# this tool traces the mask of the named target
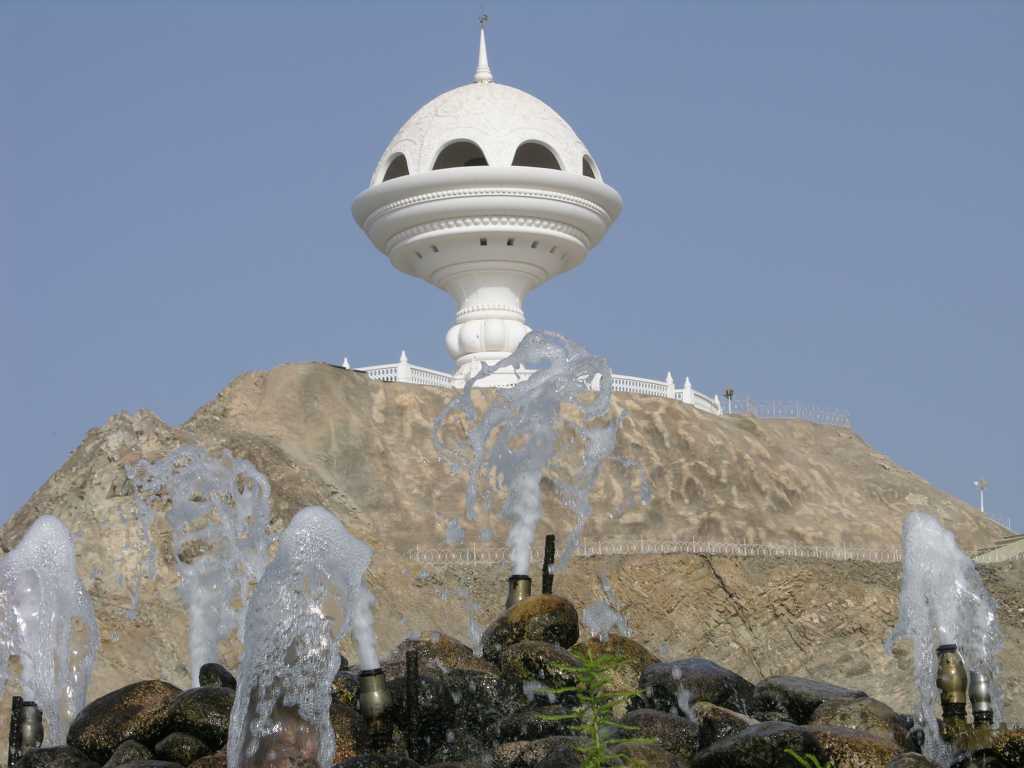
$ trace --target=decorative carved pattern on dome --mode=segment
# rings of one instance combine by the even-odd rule
[[[371,183],[379,183],[386,169],[386,160],[396,152],[405,153],[411,175],[431,170],[438,153],[448,143],[460,139],[471,140],[481,147],[490,166],[511,166],[516,149],[525,141],[536,141],[549,146],[567,171],[582,174],[582,158],[589,152],[568,123],[544,102],[521,90],[496,83],[475,83],[451,90],[435,98],[415,113],[403,126],[389,145],[375,171]]]
[[[613,219],[604,208],[582,197],[563,193],[522,188],[496,188],[490,189],[470,188],[444,190],[407,197],[384,206],[374,211],[361,226],[368,231],[381,217],[398,210],[423,203],[457,198],[499,196],[522,197],[555,201],[579,206],[601,217],[609,225]]]
[[[395,247],[419,235],[444,230],[483,226],[498,226],[521,227],[532,230],[551,231],[570,236],[578,241],[588,251],[591,246],[590,240],[582,230],[564,223],[546,219],[502,216],[478,216],[439,220],[409,228],[398,233],[387,240],[383,251],[389,255]]]

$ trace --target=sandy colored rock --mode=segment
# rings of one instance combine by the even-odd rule
[[[156,579],[142,579],[138,614],[131,612],[131,590],[142,571],[142,538],[125,464],[160,458],[182,442],[229,450],[253,463],[272,483],[272,531],[281,531],[301,507],[316,503],[334,512],[350,531],[375,548],[368,582],[377,596],[376,625],[382,656],[415,631],[439,629],[466,642],[469,621],[457,600],[443,598],[461,588],[482,608],[477,620],[486,627],[503,609],[509,566],[426,565],[415,560],[417,548],[443,549],[448,520],[459,518],[469,544],[479,544],[483,528],[493,528],[503,542],[504,523],[484,514],[474,522],[465,520],[465,479],[447,473],[431,443],[432,421],[452,392],[428,387],[373,382],[359,374],[320,364],[298,364],[241,375],[181,427],[169,426],[151,412],[119,413],[88,433],[69,458],[0,531],[0,550],[9,552],[37,517],[53,513],[75,536],[79,576],[92,596],[103,644],[91,678],[89,701],[136,680],[159,678],[189,688],[187,617],[179,595],[167,522],[158,517],[152,531],[158,548]],[[904,514],[919,508],[934,514],[968,552],[1006,534],[999,525],[880,454],[850,431],[797,421],[713,417],[664,398],[615,395],[616,408],[627,408],[617,450],[649,468],[653,501],[616,519],[609,515],[624,490],[614,473],[602,473],[593,499],[595,512],[584,534],[589,539],[750,541],[896,549]],[[579,608],[603,596],[597,578],[607,575],[638,641],[662,658],[704,656],[754,681],[773,675],[799,675],[860,689],[905,713],[916,699],[905,644],[890,658],[881,646],[896,618],[899,564],[667,555],[575,559],[556,579],[556,590]],[[1008,719],[1024,721],[1024,560],[978,569],[997,601],[1005,640],[1001,661]],[[574,521],[547,484],[542,488],[546,514],[537,536],[554,531],[563,541]],[[240,647],[229,643],[220,662],[237,670]],[[0,698],[0,722],[7,722],[14,680]],[[7,742],[0,739],[0,762],[6,757]]]
[[[851,700],[838,699],[824,702],[815,709],[810,721],[811,725],[831,725],[866,732],[882,738],[890,739],[905,749],[910,749],[911,746],[906,726],[892,708],[871,697],[862,697]]]

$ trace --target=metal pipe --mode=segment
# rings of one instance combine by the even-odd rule
[[[975,728],[979,727],[983,724],[991,725],[993,721],[993,710],[990,678],[988,674],[972,670],[969,675],[969,693],[972,705],[972,710]]]
[[[385,749],[391,737],[391,727],[389,712],[392,702],[383,671],[379,668],[360,671],[358,682],[358,708],[367,722],[372,749],[379,750]]]
[[[517,603],[525,599],[531,595],[532,587],[532,581],[530,577],[526,575],[513,575],[508,578],[509,588],[505,606],[507,610]]]
[[[542,594],[552,594],[553,586],[553,574],[550,570],[554,563],[555,555],[555,534],[548,534],[545,538],[545,548],[542,575]]]
[[[966,721],[966,714],[968,681],[965,666],[956,644],[940,645],[937,650],[938,660],[936,683],[941,693],[940,697],[943,711],[943,719]]]
[[[419,722],[419,702],[418,695],[419,672],[418,665],[419,655],[417,650],[413,649],[406,652],[405,684],[406,723],[406,744],[408,756],[414,761],[419,762],[418,755],[418,743],[417,739]]]
[[[42,745],[44,736],[43,722],[41,709],[33,701],[26,701],[19,696],[13,696],[10,720],[8,766],[12,768],[26,753]]]

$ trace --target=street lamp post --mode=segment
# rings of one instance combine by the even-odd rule
[[[980,500],[980,505],[979,507],[981,512],[984,513],[984,493],[985,489],[988,485],[988,481],[983,478],[978,480],[974,481],[974,485],[978,488],[979,492]]]

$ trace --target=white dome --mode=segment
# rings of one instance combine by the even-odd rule
[[[568,172],[600,178],[597,167],[584,145],[566,121],[544,102],[519,89],[488,81],[461,86],[440,95],[418,110],[402,127],[387,147],[372,177],[371,185],[380,183],[387,177],[425,172],[433,169],[441,153],[453,144],[471,142],[479,147],[488,166],[511,167],[518,150],[525,142],[528,146],[516,165],[550,166],[542,164],[545,153],[535,145],[545,147],[553,154],[559,168]],[[462,162],[457,157],[453,163],[442,167],[485,164],[481,162]],[[388,170],[396,160],[399,171],[389,174]],[[403,157],[408,169],[400,168]]]

